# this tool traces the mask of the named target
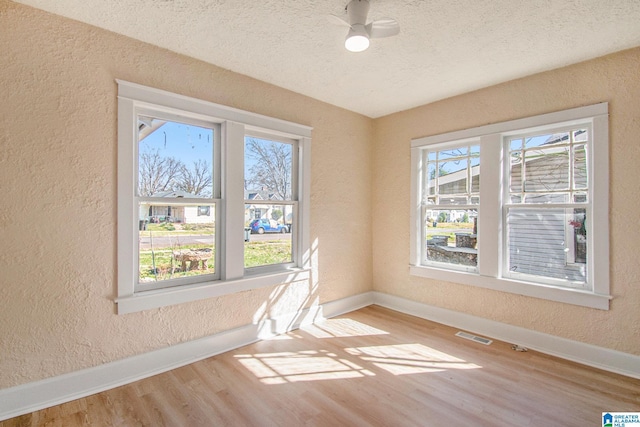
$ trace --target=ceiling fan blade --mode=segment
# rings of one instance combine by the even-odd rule
[[[346,27],[350,27],[349,23],[339,16],[332,14],[327,14],[326,17],[329,22],[333,24],[342,26]]]
[[[371,38],[381,38],[393,36],[399,34],[400,30],[400,27],[397,21],[391,18],[381,18],[370,23],[366,25],[366,29],[368,33]]]

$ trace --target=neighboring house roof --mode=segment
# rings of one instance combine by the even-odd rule
[[[440,176],[438,180],[440,186],[453,183],[467,179],[467,170],[464,169],[459,171]],[[569,132],[564,132],[550,135],[546,141],[533,149],[562,142],[568,140],[569,136]],[[479,166],[472,166],[472,176],[475,177],[479,174]],[[541,159],[533,158],[525,160],[527,164],[532,164],[540,162]],[[575,137],[584,134],[587,130],[575,130]],[[431,188],[435,185],[431,180],[429,182]],[[546,161],[543,158],[542,161]]]
[[[245,200],[279,200],[276,194],[273,193],[266,190],[245,190]]]
[[[166,121],[144,116],[139,116],[138,123],[139,141],[141,141],[161,127],[166,123]]]
[[[167,191],[155,193],[151,196],[154,197],[158,197],[163,198],[161,197],[180,198],[195,198],[199,197],[194,194],[185,191],[179,190],[170,190],[172,191]]]
[[[542,145],[554,144],[557,143],[568,140],[569,136],[569,132],[561,132],[563,133],[555,134],[551,135]],[[587,132],[585,129],[583,129],[575,131],[575,135],[576,137],[583,134]]]

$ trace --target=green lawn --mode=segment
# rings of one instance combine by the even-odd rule
[[[459,230],[463,229],[467,232],[471,233],[473,230],[473,222],[463,223],[459,223],[455,222],[451,223],[437,223],[437,227],[433,227],[432,223],[428,221],[427,225],[427,229],[426,233],[428,238],[433,235],[437,235],[448,236],[448,242],[451,243],[455,242],[455,232],[449,230]]]
[[[195,270],[183,272],[180,269],[181,263],[176,261],[173,256],[173,250],[181,250],[213,248],[209,245],[203,244],[195,244],[191,245],[184,245],[174,249],[168,247],[145,251],[140,251],[139,257],[140,273],[140,278],[142,281],[165,280],[172,278],[214,273],[215,269],[215,250],[213,250],[212,255],[206,264],[208,270]]]
[[[443,223],[438,222],[436,227],[433,227],[432,223],[428,221],[427,226],[427,228],[432,229],[468,229],[473,229],[473,224],[472,222],[464,223],[456,223],[458,222],[447,223],[443,222]]]
[[[245,252],[244,256],[246,268],[251,267],[291,262],[291,240],[275,240],[271,241],[245,242]]]
[[[172,278],[215,273],[215,249],[205,244],[194,244],[192,245],[183,245],[174,249],[167,247],[144,251],[140,251],[139,259],[140,269],[140,281],[167,280]],[[291,262],[291,240],[267,240],[254,242],[245,242],[245,268],[267,265]],[[180,270],[181,265],[173,257],[173,250],[203,249],[212,248],[213,252],[206,265],[208,270],[193,270],[184,272]]]

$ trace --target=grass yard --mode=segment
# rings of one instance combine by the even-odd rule
[[[140,282],[146,282],[198,275],[205,274],[210,274],[215,272],[215,249],[208,245],[204,244],[195,244],[193,245],[185,245],[173,249],[168,247],[152,250],[140,251],[139,257],[140,275]],[[181,262],[174,260],[173,251],[186,250],[206,249],[207,248],[212,249],[212,255],[206,263],[207,270],[199,270],[181,271]]]
[[[194,244],[192,245],[184,245],[174,248],[169,247],[140,251],[139,257],[140,273],[140,282],[150,282],[197,275],[215,273],[215,248],[205,244]],[[244,260],[245,268],[291,262],[292,253],[291,240],[287,239],[270,240],[251,242],[245,242]],[[174,260],[173,251],[205,249],[206,248],[212,249],[212,255],[206,263],[207,269],[203,270],[199,269],[195,270],[181,271],[181,262]]]
[[[430,235],[437,235],[448,236],[450,243],[455,241],[455,233],[462,231],[471,233],[473,230],[473,222],[463,223],[459,223],[455,222],[449,223],[437,223],[437,227],[433,227],[432,223],[428,221],[426,234],[428,239]]]
[[[274,264],[287,263],[292,261],[291,240],[288,239],[284,240],[263,241],[253,242],[245,242],[245,251],[244,255],[245,265],[246,268],[264,265],[270,265]]]

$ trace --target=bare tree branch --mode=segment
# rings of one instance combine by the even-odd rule
[[[267,141],[250,138],[245,145],[248,157],[257,162],[249,168],[249,175],[247,178],[247,183],[253,186],[264,189],[275,194],[279,200],[287,200],[291,199],[292,148],[289,144]]]
[[[183,164],[180,171],[180,176],[177,183],[176,188],[195,195],[208,197],[211,196],[212,175],[208,164],[206,160],[199,159],[199,160],[193,162],[193,168],[189,169]]]
[[[181,170],[184,166],[180,161],[172,157],[164,157],[160,156],[158,150],[151,152],[145,152],[140,154],[139,165],[139,194],[144,197],[148,197],[159,192],[173,190],[177,180],[180,176]]]

